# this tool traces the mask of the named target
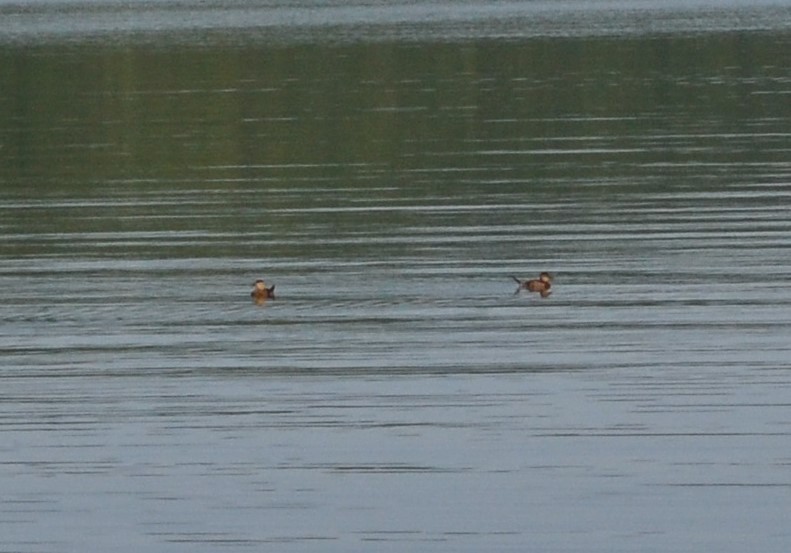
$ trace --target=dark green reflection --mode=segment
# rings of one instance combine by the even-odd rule
[[[787,96],[774,94],[787,86],[788,70],[778,63],[790,45],[788,36],[727,34],[684,38],[531,40],[523,42],[477,42],[457,44],[366,44],[357,46],[223,47],[109,45],[6,47],[0,52],[0,177],[4,186],[93,187],[112,179],[150,179],[170,187],[183,181],[256,178],[262,186],[295,184],[273,168],[292,165],[321,166],[321,175],[330,180],[358,175],[360,164],[403,176],[403,170],[498,169],[511,178],[548,178],[569,175],[570,161],[547,153],[581,150],[572,170],[595,176],[612,176],[611,164],[678,160],[685,144],[670,148],[645,138],[685,132],[695,141],[690,122],[698,121],[707,132],[743,131],[747,122],[781,126],[788,116]],[[747,148],[728,155],[756,155]]]

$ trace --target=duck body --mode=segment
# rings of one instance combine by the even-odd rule
[[[539,292],[544,298],[550,294],[552,275],[546,272],[541,272],[538,279],[521,280],[516,277],[512,277],[519,285],[517,291],[524,289],[533,292]]]
[[[267,287],[264,280],[258,278],[253,285],[253,289],[250,294],[253,299],[257,300],[274,299],[275,295],[274,291],[275,289],[275,285],[270,286],[272,287]]]

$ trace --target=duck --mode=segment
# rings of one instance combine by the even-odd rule
[[[275,299],[275,285],[270,286],[272,287],[267,287],[265,281],[261,279],[257,279],[253,284],[253,289],[250,294],[253,299],[257,302],[261,302],[267,299]]]
[[[549,272],[541,272],[537,279],[523,280],[516,277],[512,277],[518,284],[517,292],[522,289],[525,289],[531,292],[539,292],[542,297],[546,297],[550,294],[551,284],[553,277]]]

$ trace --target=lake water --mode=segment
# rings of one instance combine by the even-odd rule
[[[501,2],[79,2],[0,2],[0,506],[0,552],[104,551],[314,551],[786,552],[791,542],[791,308],[791,7],[785,2]],[[545,269],[555,275],[551,296],[517,292],[511,276],[534,277]],[[248,294],[256,277],[276,285],[276,298],[257,305]]]

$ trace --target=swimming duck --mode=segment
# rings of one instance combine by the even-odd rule
[[[266,287],[265,281],[261,279],[257,279],[253,284],[253,289],[250,294],[252,298],[258,302],[268,299],[275,299],[274,289],[275,291],[275,284],[270,287]]]
[[[546,297],[550,294],[551,282],[553,278],[551,274],[547,272],[541,272],[538,279],[522,280],[515,277],[511,277],[518,283],[519,286],[517,290],[525,289],[532,292],[540,292],[541,296]]]

